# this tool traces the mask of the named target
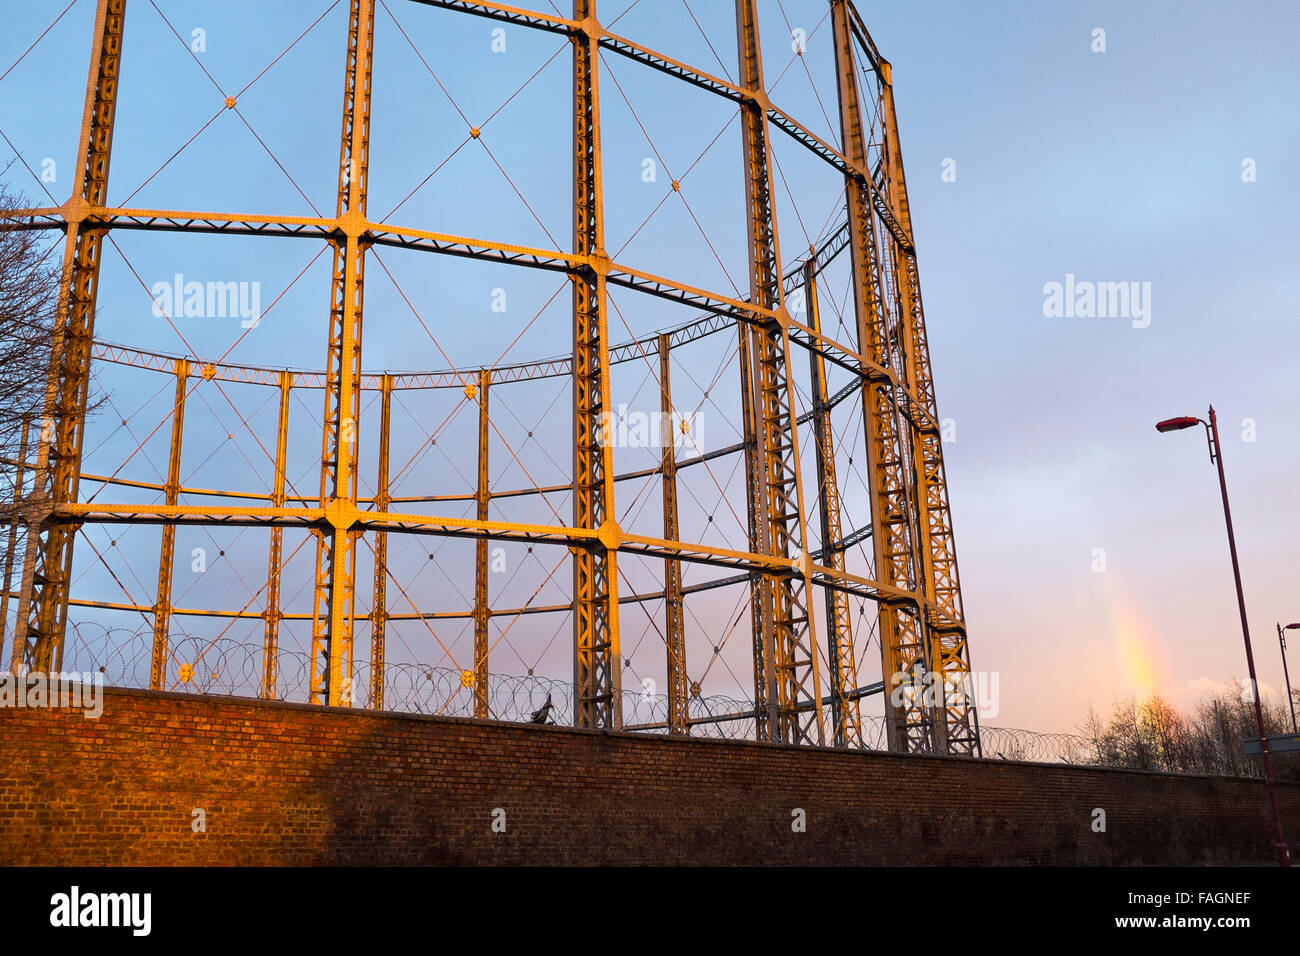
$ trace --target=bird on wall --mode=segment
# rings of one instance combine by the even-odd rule
[[[542,724],[549,723],[549,714],[554,706],[549,692],[547,698],[543,706],[531,714],[531,722],[535,724]]]

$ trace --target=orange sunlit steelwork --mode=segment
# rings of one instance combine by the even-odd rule
[[[350,0],[335,214],[313,217],[108,207],[106,195],[127,0],[98,0],[75,195],[64,206],[21,211],[16,227],[63,230],[65,285],[38,449],[11,667],[51,670],[60,666],[69,606],[138,611],[153,622],[152,687],[164,687],[172,664],[168,622],[189,614],[264,620],[260,694],[282,697],[278,667],[282,621],[311,620],[310,702],[341,707],[354,703],[358,547],[374,555],[368,703],[385,707],[385,639],[390,621],[426,619],[394,574],[389,549],[393,535],[429,535],[474,540],[474,603],[455,615],[473,620],[473,660],[461,670],[477,718],[491,717],[488,692],[493,619],[540,610],[572,614],[573,722],[582,727],[623,728],[621,608],[661,599],[668,680],[667,720],[654,728],[689,734],[700,684],[692,679],[683,612],[692,594],[713,584],[683,584],[685,563],[731,570],[729,582],[748,589],[755,738],[790,743],[863,747],[859,702],[883,691],[890,749],[979,754],[979,737],[928,343],[890,72],[850,0],[829,0],[841,143],[829,143],[770,101],[765,83],[756,0],[736,0],[739,75],[734,83],[650,49],[603,26],[596,0],[575,0],[572,19],[491,2],[416,0],[412,2],[564,37],[572,45],[573,249],[534,248],[369,219],[367,204],[375,0]],[[115,229],[236,236],[291,236],[324,243],[333,256],[326,353],[319,373],[259,368],[196,355],[180,359],[95,341],[93,324],[102,243]],[[749,278],[746,297],[701,288],[617,261],[605,246],[601,138],[601,58],[618,55],[728,101],[740,112]],[[571,357],[543,362],[401,374],[362,371],[366,263],[382,247],[545,271],[566,276],[572,288]],[[743,440],[737,447],[678,458],[670,441],[657,466],[663,505],[662,537],[639,534],[620,524],[613,451],[601,432],[611,413],[610,369],[652,355],[664,418],[671,421],[673,349],[735,326]],[[486,468],[496,389],[502,382],[558,376],[571,382],[573,440],[571,521],[494,519],[498,499],[548,494],[556,488],[493,489]],[[459,389],[478,414],[474,517],[452,518],[431,495],[415,513],[394,509],[389,457],[393,397],[417,389]],[[158,484],[81,474],[86,398],[92,360],[131,365],[176,377],[167,480]],[[233,382],[278,389],[277,437],[268,494],[187,487],[179,470],[187,395],[201,383]],[[213,610],[174,607],[171,589],[176,529],[185,526],[269,527],[270,547],[260,607]],[[103,601],[71,593],[73,541],[85,524],[162,525],[156,602]],[[801,145],[844,179],[844,220],[791,267],[784,264],[773,196],[774,137]],[[707,544],[678,518],[678,476],[725,455],[743,456],[747,542],[739,549]],[[555,608],[493,608],[488,591],[488,545],[495,540],[567,549],[572,575],[571,602]],[[304,496],[285,486],[290,399],[298,389],[324,390],[318,495]],[[687,325],[619,345],[609,339],[612,287],[644,293],[703,313]],[[282,610],[285,529],[309,533],[316,551],[311,614]],[[823,328],[817,309],[819,275],[843,253],[851,270],[852,343]],[[363,393],[379,395],[379,468],[375,494],[358,494]],[[845,527],[844,475],[835,462],[857,451],[864,461],[870,524]],[[850,598],[874,607],[884,686],[861,687],[858,654],[871,640],[870,625],[850,612]],[[663,566],[663,590],[651,595],[623,589],[620,555],[639,555]],[[143,506],[79,495],[80,478],[158,492],[163,501]],[[847,448],[828,423],[831,410],[846,400],[866,431],[862,449]],[[806,357],[813,387],[811,412],[800,415],[793,394]],[[869,573],[850,571],[844,556],[854,547],[869,555]],[[937,703],[922,693],[921,671],[938,676],[943,693]],[[802,323],[786,304],[796,289],[810,306]],[[812,450],[819,475],[804,474],[800,447]],[[853,377],[848,387],[830,391],[831,368]],[[390,583],[411,611],[389,608]]]

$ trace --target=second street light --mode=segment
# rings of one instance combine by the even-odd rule
[[[1286,644],[1284,632],[1288,630],[1295,630],[1300,629],[1300,623],[1292,623],[1284,626],[1279,623],[1277,625],[1281,656],[1284,670],[1284,676],[1287,697],[1291,712],[1293,732],[1297,732],[1295,701],[1292,693],[1286,656]]]
[[[1208,422],[1193,416],[1185,416],[1168,419],[1157,423],[1156,428],[1161,433],[1185,429],[1200,424],[1205,425],[1211,460],[1217,466],[1240,617],[1243,632],[1251,690],[1261,744],[1269,802],[1276,833],[1275,848],[1281,867],[1290,867],[1290,859],[1284,837],[1277,803],[1267,737],[1259,695],[1243,591],[1228,496],[1215,410],[1210,405]]]

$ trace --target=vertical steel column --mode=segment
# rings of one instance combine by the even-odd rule
[[[668,724],[669,733],[688,734],[689,694],[686,657],[681,561],[669,556],[665,561],[665,598]],[[665,333],[658,336],[660,374],[661,426],[660,430],[661,452],[663,535],[669,541],[679,541],[679,530],[675,452],[677,430],[674,426],[671,387],[670,336]]]
[[[835,747],[861,747],[860,712],[858,698],[849,694],[857,689],[858,683],[849,598],[847,594],[834,588],[824,588],[830,685],[829,689]],[[828,401],[825,360],[820,350],[809,350],[817,471],[820,477],[819,504],[823,550],[822,564],[833,569],[842,575],[845,571],[840,500],[836,467],[834,435]],[[809,326],[817,333],[821,333],[816,266],[811,258],[803,266],[803,278]]]
[[[278,694],[278,636],[282,616],[280,591],[281,581],[283,528],[273,524],[270,534],[266,603],[264,611],[264,653],[261,697],[274,700]],[[279,373],[279,408],[278,412],[275,469],[271,499],[272,507],[283,508],[285,503],[288,422],[293,373],[285,370]]]
[[[771,195],[770,150],[756,0],[736,0],[740,85],[746,93],[741,105],[746,182],[751,301],[760,308],[778,311],[779,319],[753,331],[754,410],[757,417],[767,553],[791,566],[764,573],[764,612],[771,610],[770,666],[775,675],[777,726],[770,729],[772,739],[793,743],[824,743],[820,682],[814,622],[808,608],[811,568],[803,522],[803,503],[796,423],[790,411],[791,378],[785,308],[781,284],[779,240]]]
[[[165,690],[170,623],[172,581],[173,577],[176,527],[174,523],[163,524],[156,598],[154,609],[154,638],[151,667],[150,690]],[[180,459],[182,450],[185,403],[188,388],[189,360],[181,358],[175,362],[176,386],[168,464],[167,482],[164,489],[166,506],[171,509],[177,504],[180,482]]]
[[[859,178],[869,166],[847,0],[832,0],[831,9],[843,151],[860,173],[845,175],[858,349],[883,369],[891,366],[891,333],[882,287],[883,277],[868,181]],[[900,428],[896,391],[888,376],[878,373],[865,377],[862,395],[868,469],[871,482],[872,537],[876,579],[912,591],[917,583],[905,439]],[[907,604],[879,602],[878,618],[885,692],[886,737],[890,750],[917,751],[930,749],[932,717],[913,683],[916,666],[924,667],[928,650],[918,609]]]
[[[920,580],[927,601],[931,669],[942,680],[944,700],[935,718],[935,749],[966,754],[979,754],[978,715],[971,699],[971,675],[936,402],[896,115],[890,65],[885,61],[881,66],[887,196],[909,242],[907,247],[894,242],[894,258],[900,307],[901,338],[908,386],[923,415],[911,415],[914,426],[911,438],[915,476]]]
[[[336,228],[324,416],[320,500],[326,516],[318,536],[314,601],[310,693],[312,702],[344,707],[351,704],[352,652],[354,618],[357,473],[356,454],[360,412],[360,384],[366,219],[371,81],[374,28],[374,0],[351,0]]]
[[[387,532],[379,529],[376,533],[374,553],[374,585],[372,594],[371,639],[370,710],[382,710],[384,705],[386,624],[388,619],[386,601],[387,557]],[[387,513],[391,503],[389,484],[389,457],[393,379],[392,374],[383,374],[381,381],[381,398],[377,482],[374,510]]]
[[[606,278],[609,262],[604,246],[598,75],[599,39],[604,31],[596,18],[596,0],[574,0],[574,160],[574,196],[575,254],[588,260],[574,271],[574,473],[575,527],[599,531],[599,541],[575,547],[574,560],[575,725],[618,729],[622,725],[617,558],[620,535],[615,513],[612,447],[608,439],[610,392],[606,302]]]
[[[766,520],[764,520],[765,474],[760,466],[758,430],[754,395],[755,383],[751,344],[756,333],[748,323],[738,321],[738,369],[741,387],[741,414],[746,492],[747,546],[751,553],[769,554]],[[777,700],[772,652],[774,616],[767,604],[770,594],[761,573],[750,570],[749,576],[751,631],[753,661],[755,740],[771,740],[777,726]]]
[[[489,562],[489,538],[479,537],[476,542],[475,600],[474,611],[474,716],[483,719],[490,718],[488,690],[489,625],[490,617],[488,584]],[[490,500],[489,479],[489,389],[492,370],[484,368],[479,371],[477,390],[479,406],[476,505],[476,516],[479,521],[488,521]]]
[[[52,513],[61,506],[77,501],[96,301],[104,228],[97,228],[94,217],[105,204],[118,88],[126,0],[98,0],[86,97],[77,157],[82,183],[61,210],[66,228],[58,318],[53,340],[33,489],[15,642],[22,650],[14,665],[48,673],[61,668],[75,536],[79,524]]]
[[[19,453],[15,471],[13,510],[8,534],[3,583],[3,590],[0,594],[0,647],[6,642],[2,639],[8,630],[8,608],[12,586],[14,554],[17,542],[17,531],[21,522],[25,471],[31,415],[24,413],[21,419]],[[15,626],[15,638],[11,645],[10,668],[16,674],[21,669],[16,666],[21,660],[21,649],[17,639],[18,628]]]

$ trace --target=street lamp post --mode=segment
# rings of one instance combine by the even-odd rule
[[[1297,726],[1295,704],[1290,683],[1286,657],[1286,645],[1284,631],[1300,629],[1300,623],[1292,623],[1284,626],[1279,623],[1277,625],[1287,696],[1292,718],[1293,733],[1297,732]]]
[[[1205,426],[1211,459],[1217,465],[1238,604],[1245,646],[1251,690],[1260,738],[1269,801],[1276,832],[1275,848],[1281,867],[1290,867],[1290,859],[1283,832],[1277,802],[1267,738],[1259,695],[1232,521],[1215,410],[1210,405],[1208,422],[1190,415],[1157,422],[1156,428],[1161,433],[1180,430],[1200,424]]]

